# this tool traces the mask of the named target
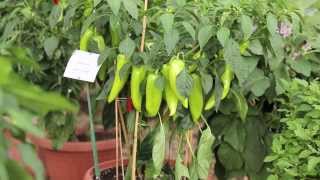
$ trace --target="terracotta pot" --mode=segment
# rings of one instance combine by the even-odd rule
[[[100,170],[102,171],[107,169],[111,169],[116,167],[116,160],[110,160],[99,164]],[[91,168],[87,170],[83,178],[83,180],[93,180],[93,174],[94,176],[93,167],[91,167]],[[127,166],[128,162],[128,160],[124,160],[124,165]],[[121,166],[121,162],[119,159],[118,164],[120,166]]]
[[[52,142],[48,139],[42,138],[38,138],[30,136],[31,141],[37,146],[37,150],[39,157],[42,161],[46,170],[47,175],[49,180],[79,180],[83,178],[83,174],[91,167],[93,163],[91,143],[89,142],[68,142],[64,143],[62,147],[58,150],[54,150],[52,147]],[[97,141],[97,147],[99,158],[99,162],[102,162],[116,159],[116,142],[114,138],[109,140],[105,140]]]

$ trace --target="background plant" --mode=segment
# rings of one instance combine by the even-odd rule
[[[0,162],[0,178],[4,180],[15,180],[13,179],[30,180],[34,178],[25,171],[25,167],[8,157],[8,150],[12,142],[7,138],[8,133],[21,141],[21,143],[17,145],[22,158],[23,163],[32,169],[35,174],[35,179],[39,180],[44,179],[44,169],[34,150],[33,146],[26,141],[26,133],[32,134],[36,136],[43,136],[44,132],[33,124],[36,118],[42,117],[50,111],[56,111],[63,110],[72,112],[76,112],[78,110],[77,106],[71,103],[57,93],[49,93],[21,78],[14,69],[14,65],[18,64],[23,65],[29,68],[37,68],[38,64],[33,61],[27,61],[31,58],[27,56],[19,57],[7,51],[2,51],[8,53],[0,54],[0,116],[0,140],[1,138],[0,151],[1,155]],[[30,102],[32,102],[32,106],[30,106]],[[22,51],[23,49],[16,48]]]
[[[286,90],[285,97],[279,99],[281,105],[278,111],[280,126],[277,130],[277,133],[274,134],[271,149],[271,153],[266,157],[265,162],[270,162],[270,166],[268,169],[271,174],[268,179],[318,179],[319,177],[320,160],[319,155],[319,132],[320,128],[319,121],[319,114],[318,99],[320,95],[320,85],[318,81],[313,81],[309,83],[306,81],[296,79],[291,82],[286,82]]]

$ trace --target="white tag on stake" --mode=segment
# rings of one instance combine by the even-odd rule
[[[101,66],[98,62],[99,56],[99,54],[87,52],[88,51],[75,50],[70,58],[64,73],[64,77],[78,80],[90,82],[94,82],[96,78],[98,72]]]

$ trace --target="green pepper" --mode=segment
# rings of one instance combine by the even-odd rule
[[[224,73],[223,74],[222,73],[221,80],[223,84],[223,92],[221,98],[222,101],[228,94],[230,89],[231,82],[233,78],[233,73],[231,65],[227,64],[226,64]]]
[[[124,65],[128,64],[129,62],[125,56],[126,55],[120,54],[117,57],[117,63],[115,72],[114,81],[110,92],[108,97],[108,101],[109,103],[115,100],[115,99],[119,94],[120,92],[123,88],[128,78],[129,74],[129,72],[128,71],[124,73],[122,77],[120,77],[120,72]]]
[[[93,38],[93,40],[97,43],[98,47],[100,53],[103,52],[106,46],[105,43],[103,36],[99,35],[95,35]]]
[[[162,99],[162,92],[163,90],[157,86],[157,81],[160,77],[160,75],[156,73],[151,73],[147,76],[146,89],[146,110],[149,116],[152,117],[156,116],[159,111]]]
[[[118,46],[120,42],[120,38],[121,28],[119,20],[116,16],[112,15],[111,17],[110,15],[109,29],[110,27],[111,42],[113,47],[117,47]]]
[[[105,42],[103,36],[102,36],[98,34],[94,36],[93,39],[97,45],[100,53],[102,53],[106,47]],[[107,75],[107,63],[104,63],[101,67],[98,74],[98,78],[103,81],[103,79],[104,81]]]
[[[201,80],[200,76],[196,74],[192,74],[193,84],[190,94],[191,94],[189,98],[189,109],[194,122],[198,122],[201,116],[203,109],[204,102],[203,97],[203,92],[202,87]]]
[[[84,9],[83,13],[84,17],[87,17],[91,15],[93,11],[94,7],[94,3],[93,0],[85,0],[84,3]]]
[[[161,71],[166,80],[164,92],[165,99],[166,101],[170,112],[170,116],[174,116],[172,115],[176,114],[176,111],[178,103],[178,99],[177,97],[171,88],[171,87],[169,83],[169,66],[166,64],[165,63],[162,67],[162,71]]]
[[[142,99],[142,95],[140,89],[140,87],[142,83],[145,78],[146,74],[146,70],[144,66],[133,66],[132,70],[131,79],[131,97],[133,104],[134,108],[138,111],[140,112],[142,108],[141,109]]]
[[[185,65],[184,61],[183,61],[177,57],[173,57],[175,58],[171,59],[169,66],[169,79],[170,85],[174,93],[182,103],[182,105],[186,108],[188,108],[188,99],[180,94],[177,88],[177,84],[176,86],[177,80],[177,76],[185,69]]]
[[[215,105],[216,102],[215,91],[213,91],[212,95],[211,95],[206,103],[205,108],[204,108],[206,111],[212,109]]]
[[[88,49],[89,42],[92,37],[93,37],[94,33],[93,29],[92,28],[88,28],[84,33],[80,39],[80,50],[87,51]]]

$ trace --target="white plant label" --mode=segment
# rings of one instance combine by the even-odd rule
[[[64,77],[78,80],[90,82],[94,82],[96,78],[98,72],[101,66],[98,62],[99,56],[99,54],[87,52],[88,51],[75,50],[72,55],[68,62],[67,66],[64,73]]]

